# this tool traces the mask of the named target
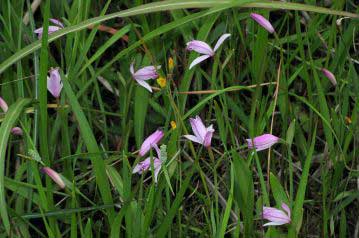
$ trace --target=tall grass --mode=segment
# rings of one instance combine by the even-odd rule
[[[42,0],[35,12],[29,11],[32,0],[2,0],[0,6],[0,95],[10,107],[0,113],[0,231],[2,237],[356,237],[359,233],[358,147],[359,117],[358,36],[359,9],[355,1],[303,1],[216,1],[212,0],[158,1],[151,3],[142,0],[126,1]],[[232,34],[212,57],[189,70],[189,65],[199,54],[186,50],[186,43],[194,39],[206,42],[213,47],[223,33]],[[188,141],[183,135],[193,134],[189,119],[199,115],[206,126],[212,124],[215,130],[210,148]],[[142,158],[138,153],[142,142],[158,128],[165,132],[160,144],[162,167],[155,184],[154,149]],[[136,69],[151,65],[161,65],[158,75],[167,80],[164,87],[154,79],[147,82],[152,86],[152,94],[137,83],[129,71],[132,61]],[[280,208],[282,202],[291,208],[291,223],[279,226],[264,227],[263,206]],[[269,133],[281,140],[268,150],[258,151],[248,148],[246,139]],[[63,87],[60,98],[54,98],[47,90],[47,78],[50,68],[59,68]],[[270,34],[249,16],[255,12],[269,19],[276,33]],[[58,172],[66,186],[63,190],[41,170],[45,165]],[[133,175],[133,168],[147,157],[152,157],[149,172]],[[66,27],[51,34],[46,33],[50,18],[59,19]],[[320,71],[327,68],[336,76],[336,86]],[[34,33],[34,29],[44,26],[44,34],[40,40]],[[22,128],[22,136],[11,132],[15,126]]]

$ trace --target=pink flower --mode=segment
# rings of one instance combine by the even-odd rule
[[[264,226],[275,226],[279,225],[288,224],[291,222],[291,212],[289,207],[284,203],[282,203],[281,206],[283,210],[275,209],[277,208],[267,207],[263,207],[263,213],[262,215],[263,219],[269,220],[270,222],[263,225]]]
[[[334,74],[327,69],[326,68],[322,68],[321,70],[322,72],[325,76],[326,77],[328,78],[333,85],[334,86],[338,85],[337,84],[336,78],[335,78]]]
[[[275,31],[271,23],[265,18],[261,15],[260,14],[252,13],[251,12],[250,17],[254,20],[260,25],[264,28],[270,33],[274,33]]]
[[[248,144],[248,148],[253,149],[251,148],[255,148],[257,152],[258,151],[264,150],[269,148],[276,143],[281,139],[271,134],[263,134],[263,135],[253,138],[253,140],[251,139],[246,139]],[[254,146],[253,144],[254,142]]]
[[[58,67],[50,71],[50,77],[47,77],[47,88],[50,93],[56,98],[59,98],[63,85],[61,81],[61,78]]]
[[[197,40],[193,40],[187,43],[187,47],[186,49],[190,51],[194,51],[203,55],[196,58],[191,64],[189,68],[190,69],[196,65],[209,58],[214,56],[217,50],[230,35],[231,34],[223,34],[219,39],[216,44],[213,50],[207,43]]]
[[[8,105],[5,100],[1,97],[0,98],[0,108],[5,112],[9,111],[8,110]]]
[[[159,130],[157,130],[148,137],[145,140],[142,144],[140,149],[139,154],[141,157],[145,155],[151,148],[152,147],[158,143],[163,137],[164,135],[163,131]]]
[[[56,25],[57,26],[51,26],[51,24],[48,28],[48,33],[49,35],[63,28],[64,28],[64,26],[59,20],[55,19],[49,19],[50,21]],[[33,32],[37,34],[39,39],[41,39],[43,32],[43,27],[37,29]]]
[[[63,189],[65,188],[65,184],[61,177],[57,172],[52,169],[48,167],[43,167],[42,170],[42,172],[46,173],[60,188]]]
[[[198,116],[195,117],[197,118],[190,118],[190,122],[194,135],[185,135],[183,136],[192,141],[203,145],[206,147],[210,147],[211,145],[211,141],[213,134],[214,130],[212,125],[206,128],[203,123],[200,117]]]
[[[11,133],[14,135],[19,135],[19,136],[23,135],[23,130],[19,127],[15,127],[11,129]]]
[[[153,160],[154,174],[155,183],[157,183],[158,174],[159,174],[161,168],[162,162],[159,158],[161,157],[161,153],[156,143],[151,146],[156,149],[157,157],[152,157]],[[134,168],[132,172],[132,173],[136,173],[141,174],[144,172],[148,170],[151,170],[151,157],[147,157],[144,161],[138,163]]]
[[[151,86],[145,81],[151,79],[155,79],[159,76],[157,72],[161,67],[162,66],[150,66],[144,67],[135,72],[134,69],[134,63],[132,63],[130,67],[130,71],[132,75],[132,76],[137,82],[138,83],[149,91],[152,92],[152,89]]]

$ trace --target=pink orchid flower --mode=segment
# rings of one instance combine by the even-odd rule
[[[336,86],[337,84],[336,78],[332,72],[325,68],[322,68],[321,70],[325,77],[327,77],[329,79],[333,86]]]
[[[192,141],[203,145],[206,147],[210,147],[211,145],[211,141],[213,134],[214,130],[212,125],[206,128],[201,119],[199,116],[196,116],[196,118],[190,118],[190,122],[194,135],[184,135],[184,137]]]
[[[135,72],[134,69],[134,63],[132,63],[130,67],[130,71],[132,75],[132,76],[137,82],[139,84],[150,92],[152,92],[152,88],[151,87],[146,81],[150,79],[155,79],[159,76],[157,72],[161,67],[162,66],[147,66],[140,69]]]
[[[253,140],[251,139],[246,139],[246,140],[248,144],[248,148],[252,149],[255,148],[257,152],[258,151],[264,150],[269,148],[276,143],[281,139],[271,134],[263,134],[263,135],[253,138]]]
[[[50,25],[48,28],[48,33],[49,35],[65,27],[64,26],[59,20],[55,19],[49,19],[50,21],[51,22],[55,24],[55,26]],[[43,38],[42,37],[43,31],[43,27],[37,29],[33,32],[37,34],[39,39]]]
[[[206,43],[202,41],[197,40],[193,40],[187,43],[187,47],[186,49],[190,51],[194,51],[203,55],[196,58],[190,65],[189,69],[193,68],[196,65],[209,58],[209,57],[213,57],[218,49],[223,43],[227,38],[231,36],[231,34],[223,34],[218,40],[214,48],[213,49]]]
[[[161,157],[161,153],[159,148],[158,148],[157,144],[153,144],[152,147],[155,148],[157,155],[157,157],[152,157],[153,160],[154,174],[155,183],[157,183],[158,179],[158,175],[160,171],[162,165],[162,161],[159,158]],[[141,174],[146,171],[152,169],[151,166],[151,157],[147,157],[144,161],[138,163],[134,168],[132,172],[133,174],[136,173]]]
[[[285,224],[289,224],[291,221],[291,212],[289,207],[284,203],[282,203],[281,206],[283,210],[277,209],[278,208],[267,207],[263,207],[263,213],[262,215],[263,219],[269,220],[270,222],[263,225],[264,226],[276,226]]]
[[[264,28],[270,33],[274,33],[275,31],[271,23],[265,18],[261,15],[256,13],[252,13],[251,12],[250,17],[254,20],[260,25]]]
[[[63,180],[60,175],[61,174],[59,174],[55,171],[52,169],[48,167],[43,167],[41,171],[47,174],[61,189],[64,189],[66,185],[65,184]]]
[[[157,147],[157,143],[163,138],[164,134],[162,130],[157,130],[148,137],[145,140],[142,144],[140,149],[139,154],[141,157],[148,153],[152,146],[153,147],[155,144]]]
[[[50,77],[47,77],[47,88],[50,93],[56,98],[59,98],[63,85],[61,81],[61,78],[58,67],[50,71]]]
[[[8,105],[5,100],[1,97],[0,98],[0,108],[6,113],[8,110]],[[11,133],[14,135],[22,135],[23,133],[22,129],[19,127],[15,127],[11,129]]]

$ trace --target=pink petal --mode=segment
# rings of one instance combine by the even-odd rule
[[[130,71],[132,75],[133,76],[135,72],[134,71],[134,63],[135,62],[131,63],[130,67]]]
[[[63,189],[65,188],[65,184],[60,175],[55,171],[48,167],[44,167],[43,169],[42,167],[42,171],[46,173],[54,182],[58,184],[59,187]]]
[[[50,22],[51,22],[58,26],[62,28],[64,28],[64,26],[61,21],[57,20],[58,19],[51,18],[50,20],[49,18]]]
[[[263,212],[262,216],[263,218],[273,222],[286,223],[290,223],[290,217],[283,211],[275,208],[269,207],[263,207]]]
[[[286,224],[288,223],[283,221],[281,222],[272,222],[266,223],[262,226],[277,226],[285,224]]]
[[[140,156],[144,156],[150,149],[153,145],[158,143],[163,137],[164,135],[163,131],[159,130],[156,130],[155,132],[145,139],[146,140],[142,143],[139,154]]]
[[[5,100],[1,97],[0,98],[0,108],[5,112],[9,111],[8,110],[8,106]]]
[[[190,123],[195,136],[198,138],[201,138],[202,143],[203,141],[207,131],[206,128],[203,123],[200,117],[198,116],[194,117],[196,118],[190,118]]]
[[[147,89],[148,91],[152,93],[152,89],[150,85],[146,82],[143,80],[136,80],[138,84],[139,84],[143,87]]]
[[[284,203],[282,203],[281,206],[283,210],[287,212],[288,217],[291,217],[291,211],[288,205]]]
[[[217,51],[217,50],[223,43],[227,38],[231,36],[231,34],[223,34],[219,39],[216,44],[214,48],[214,52]]]
[[[206,129],[207,131],[205,135],[203,144],[205,147],[209,147],[211,146],[211,142],[214,130],[212,125],[211,125]]]
[[[147,66],[145,67],[140,69],[133,74],[133,77],[137,80],[145,80],[154,79],[158,78],[158,74],[157,71],[158,67],[152,66]]]
[[[11,133],[15,135],[19,135],[19,136],[23,135],[23,130],[19,127],[15,127],[11,129]]]
[[[250,15],[253,20],[254,20],[260,25],[264,28],[270,33],[274,33],[275,31],[271,23],[265,18],[261,15],[260,14],[252,13]]]
[[[198,53],[207,55],[212,56],[214,55],[214,52],[210,46],[206,43],[202,41],[194,40],[193,40],[187,43],[187,50],[192,51],[198,52]]]
[[[334,74],[327,69],[326,68],[322,68],[321,70],[322,72],[325,76],[326,77],[329,79],[333,86],[336,86],[337,84],[336,78],[335,78]]]
[[[54,69],[50,71],[50,77],[47,78],[47,88],[52,95],[56,98],[58,98],[60,95],[61,91],[63,87],[63,85],[61,81],[61,77],[59,71],[59,69]]]
[[[209,55],[204,55],[200,56],[195,59],[194,59],[190,65],[189,69],[191,69],[196,65],[209,58],[210,57],[212,56]]]
[[[184,135],[184,137],[192,141],[197,143],[202,144],[202,140],[199,138],[195,136],[191,135]]]
[[[258,151],[264,150],[270,148],[270,147],[278,142],[280,138],[277,137],[270,134],[263,134],[263,135],[253,138],[254,145],[253,147],[252,140],[253,139],[246,139],[248,144],[248,148],[253,149],[251,148],[255,148],[257,152]]]

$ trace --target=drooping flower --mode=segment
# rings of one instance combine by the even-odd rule
[[[283,210],[277,209],[278,208],[267,207],[263,207],[263,213],[262,215],[263,219],[269,220],[270,222],[263,225],[264,226],[276,226],[285,224],[289,224],[291,221],[291,212],[289,207],[284,203],[282,203],[281,206]]]
[[[134,69],[134,63],[132,63],[130,67],[130,71],[132,75],[132,76],[137,82],[138,83],[149,91],[152,92],[152,88],[151,87],[146,81],[146,80],[159,78],[158,77],[159,75],[158,76],[157,70],[161,68],[161,66],[147,66],[140,69],[135,72]]]
[[[23,135],[23,130],[19,127],[15,127],[11,129],[11,133],[14,135],[19,135],[19,136]]]
[[[261,15],[256,13],[252,13],[251,12],[250,17],[254,20],[260,25],[264,28],[270,33],[274,33],[275,31],[271,23],[265,18]]]
[[[190,69],[196,65],[209,58],[209,57],[213,57],[218,49],[223,43],[227,38],[231,36],[231,34],[223,34],[218,40],[214,48],[213,49],[205,42],[197,40],[193,40],[187,43],[187,47],[186,49],[190,51],[194,51],[203,55],[198,57],[195,59],[193,61],[190,65],[189,69]]]
[[[59,20],[55,19],[49,19],[54,25],[55,23],[55,26],[49,25],[48,29],[48,33],[49,35],[65,27],[64,26]],[[37,34],[39,39],[41,39],[41,38],[43,34],[43,27],[37,29],[33,32]]]
[[[211,141],[213,134],[214,130],[212,125],[206,128],[201,119],[199,116],[196,116],[196,118],[190,118],[190,122],[194,135],[185,135],[183,136],[192,141],[203,145],[206,147],[210,147],[211,145]]]
[[[152,147],[155,148],[157,155],[157,157],[152,157],[154,171],[154,175],[155,183],[157,183],[158,179],[158,175],[160,171],[162,163],[161,159],[160,161],[161,155],[161,154],[160,150],[157,145],[158,144],[153,144]],[[151,157],[147,157],[144,161],[138,163],[134,168],[132,172],[132,173],[136,173],[141,174],[146,171],[152,169],[151,164]]]
[[[5,100],[1,97],[0,98],[0,108],[5,112],[9,111],[8,110],[8,105]]]
[[[173,130],[177,128],[177,125],[175,121],[171,121],[170,123],[171,127]]]
[[[253,149],[251,148],[255,148],[257,152],[258,151],[264,150],[269,148],[276,143],[281,139],[271,134],[265,134],[256,137],[252,139],[246,139],[246,140],[248,144],[248,148]]]
[[[63,85],[61,79],[61,78],[58,67],[50,71],[50,77],[47,77],[47,88],[50,93],[56,98],[59,98]]]
[[[326,68],[322,68],[321,70],[325,77],[327,77],[329,79],[333,86],[336,86],[337,84],[336,78],[335,77],[333,73],[327,69]]]
[[[42,172],[46,173],[61,189],[64,189],[66,185],[65,184],[63,180],[59,174],[55,171],[49,167],[43,167],[42,170]]]
[[[155,144],[156,146],[158,142],[163,138],[164,134],[162,130],[157,130],[148,137],[145,140],[142,144],[140,149],[139,154],[141,157],[145,155]]]

